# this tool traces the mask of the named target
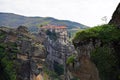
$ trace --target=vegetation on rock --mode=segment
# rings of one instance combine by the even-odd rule
[[[75,36],[73,41],[76,40],[74,41],[79,40],[80,41],[92,38],[99,39],[103,41],[104,42],[106,42],[118,40],[120,39],[120,29],[116,29],[118,28],[113,25],[100,25],[102,26],[97,26],[93,28],[88,28],[90,29],[83,30],[75,34],[77,35]]]
[[[74,62],[75,58],[75,57],[76,56],[72,55],[67,58],[67,62],[65,63],[69,64]]]
[[[79,46],[80,44],[78,43],[88,44],[89,44],[91,41],[93,45],[97,44],[93,42],[96,40],[99,40],[101,43],[102,44],[98,46],[94,46],[94,48],[91,52],[90,57],[91,55],[91,60],[95,63],[99,71],[100,76],[101,80],[120,80],[119,75],[120,77],[120,62],[119,60],[120,54],[118,50],[120,49],[119,45],[120,43],[120,28],[119,30],[116,26],[112,25],[100,25],[102,26],[98,26],[88,29],[78,32],[73,40],[73,42],[75,46]],[[86,42],[88,43],[84,43],[84,41]]]
[[[16,74],[15,61],[14,61],[16,58],[16,53],[18,52],[16,44],[14,43],[9,42],[9,44],[7,43],[0,43],[0,80],[16,80]],[[5,36],[5,33],[4,35],[0,35],[0,36]],[[1,39],[3,37],[0,37],[0,38]]]
[[[52,79],[56,80],[60,80],[60,78],[57,73],[54,73],[56,72],[49,70],[45,65],[43,68],[44,73],[45,73]]]
[[[96,65],[99,71],[100,76],[101,80],[119,80],[118,77],[120,74],[120,69],[117,67],[119,67],[118,60],[114,54],[115,54],[113,50],[108,47],[110,46],[105,46],[97,48],[91,52],[91,58],[92,60]]]
[[[58,37],[56,32],[54,31],[50,32],[52,31],[48,30],[47,29],[46,33],[49,37],[51,40],[56,41]]]
[[[26,79],[29,80],[29,72],[31,71],[29,67],[32,66],[28,63],[30,62],[27,60],[29,55],[27,54],[31,54],[33,53],[32,57],[35,57],[34,61],[35,60],[43,58],[45,57],[44,52],[44,47],[39,40],[36,39],[36,36],[35,36],[28,32],[27,28],[23,26],[21,26],[17,29],[13,29],[4,27],[0,28],[0,80],[22,80]],[[36,65],[33,60],[32,65],[35,65],[32,67],[35,71],[34,74],[38,74],[36,73],[39,72],[37,67],[36,66]],[[39,60],[37,63],[41,64],[41,61]],[[38,58],[36,59],[36,57],[40,57]]]

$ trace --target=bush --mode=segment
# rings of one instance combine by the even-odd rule
[[[66,63],[69,64],[74,62],[75,58],[75,57],[76,56],[73,55],[69,56]]]

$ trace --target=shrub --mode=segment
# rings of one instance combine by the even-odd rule
[[[69,56],[66,63],[69,64],[74,62],[75,58],[75,57],[76,56],[73,55]]]

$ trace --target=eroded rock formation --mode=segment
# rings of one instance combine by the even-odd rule
[[[45,56],[46,58],[45,54],[46,54],[44,46],[40,43],[42,42],[38,40],[35,39],[37,39],[36,36],[35,36],[28,32],[27,28],[23,26],[21,26],[16,29],[10,29],[5,27],[1,27],[0,29],[0,33],[1,32],[3,33],[4,31],[5,38],[2,38],[2,40],[0,40],[1,43],[1,41],[8,44],[12,43],[16,44],[17,53],[15,54],[16,56],[15,60],[16,74],[17,75],[16,79],[19,80],[40,80],[42,79],[37,79],[38,76],[41,75],[42,71],[42,65],[44,62]],[[12,45],[9,45],[8,48],[8,50],[13,50],[15,49],[12,49]]]
[[[78,53],[78,55],[76,59],[73,63],[69,64],[69,69],[72,74],[77,77],[81,79],[79,80],[100,80],[99,75],[99,73],[94,63],[91,61],[90,56],[91,51],[96,47],[101,45],[101,42],[99,40],[95,40],[89,39],[91,40],[83,41],[74,41],[74,44]]]
[[[45,46],[46,50],[48,54],[47,55],[46,61],[48,69],[53,70],[51,71],[57,72],[58,75],[64,75],[64,70],[66,67],[66,63],[67,57],[74,54],[75,56],[76,52],[75,49],[71,42],[68,40],[68,36],[66,27],[62,26],[57,26],[49,25],[47,26],[43,26],[40,30],[39,36],[40,35],[44,35],[43,37],[44,41],[43,39],[43,43]],[[62,70],[57,70],[60,69]]]

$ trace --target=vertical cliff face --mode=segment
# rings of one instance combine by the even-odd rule
[[[1,38],[0,42],[2,41],[1,47],[5,45],[9,47],[5,47],[5,51],[9,50],[8,51],[8,52],[10,59],[14,65],[14,68],[12,68],[14,73],[17,73],[14,75],[16,78],[15,80],[41,80],[36,78],[40,75],[41,75],[42,64],[44,63],[44,60],[46,56],[45,57],[46,52],[45,54],[45,49],[43,45],[42,46],[41,41],[38,40],[37,41],[35,36],[28,32],[27,28],[23,26],[21,26],[17,29],[12,29],[6,28],[4,27],[0,28],[0,33],[3,33],[0,36],[4,36],[2,37],[0,37]],[[13,58],[12,60],[11,58],[12,56],[9,55],[13,55]],[[1,65],[3,65],[2,63]],[[12,67],[11,65],[10,67]],[[11,80],[10,78],[9,80]],[[15,79],[11,79],[13,80]],[[7,69],[7,66],[6,67]]]
[[[78,51],[78,55],[77,59],[74,60],[69,66],[70,71],[76,76],[80,78],[82,80],[115,80],[119,80],[119,69],[120,71],[119,65],[120,67],[119,57],[118,57],[120,53],[119,51],[120,47],[119,48],[120,38],[120,31],[116,26],[110,25],[103,25],[99,26],[85,30],[78,32],[73,40],[74,45],[77,51]]]
[[[39,35],[43,35],[44,33],[43,39],[44,37],[43,45],[44,43],[47,52],[47,56],[46,61],[48,69],[54,71],[52,72],[58,73],[56,74],[60,76],[59,77],[62,75],[64,75],[66,67],[66,61],[67,57],[68,57],[76,53],[75,49],[71,42],[70,43],[66,28],[62,26],[58,27],[54,26],[50,26],[46,27],[45,25],[45,27],[43,26],[40,30],[40,31]]]
[[[109,24],[113,24],[117,26],[120,26],[120,4],[119,2],[118,6],[114,12],[112,18],[109,23]]]
[[[74,39],[74,44],[78,53],[77,59],[72,63],[69,65],[69,69],[71,73],[72,72],[74,76],[78,77],[79,78],[81,79],[79,80],[100,80],[99,75],[98,69],[96,68],[95,64],[91,61],[90,56],[91,51],[102,44],[101,43],[99,40],[95,39],[88,39],[90,40],[79,41],[75,41]]]

